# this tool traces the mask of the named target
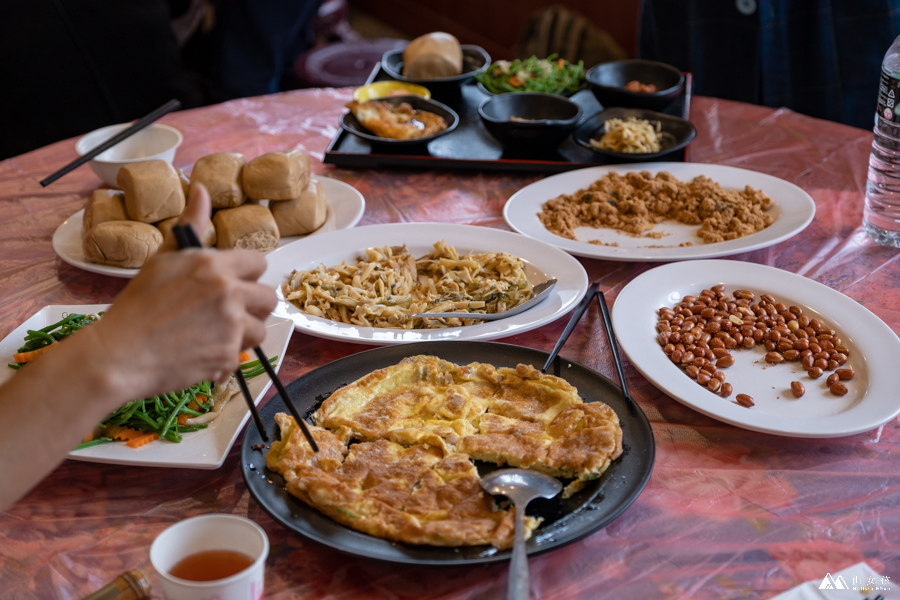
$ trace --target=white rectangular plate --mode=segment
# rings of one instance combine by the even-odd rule
[[[221,466],[239,433],[250,416],[248,409],[242,398],[236,397],[227,404],[219,417],[210,423],[207,429],[186,433],[180,443],[158,440],[137,449],[130,448],[123,443],[113,442],[70,452],[68,458],[82,461],[141,466],[210,469],[215,469]],[[27,320],[0,342],[0,353],[5,359],[5,363],[13,363],[13,355],[23,344],[27,330],[39,329],[61,320],[65,315],[73,313],[95,314],[108,308],[106,304],[94,305],[52,305],[44,307]],[[277,356],[275,371],[279,370],[293,330],[293,323],[287,319],[270,316],[266,325],[266,337],[260,347],[269,358]],[[272,383],[265,374],[248,380],[248,386],[255,403],[259,403]],[[0,383],[6,381],[16,373],[5,365],[0,372]]]

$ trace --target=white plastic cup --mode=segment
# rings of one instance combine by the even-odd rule
[[[269,551],[269,542],[264,530],[253,521],[236,515],[226,514],[209,514],[185,519],[169,527],[156,537],[150,549],[150,561],[159,576],[164,597],[168,600],[261,600],[263,596],[265,562]],[[247,555],[253,559],[252,565],[236,574],[222,579],[210,581],[191,581],[171,576],[170,571],[179,562],[190,555],[211,550],[236,551]]]

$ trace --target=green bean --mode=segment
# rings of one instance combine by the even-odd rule
[[[114,441],[109,437],[100,437],[89,441],[78,444],[75,448],[75,450],[78,450],[102,444]]]
[[[184,394],[181,399],[175,407],[169,414],[161,431],[159,435],[164,436],[168,432],[172,424],[184,406],[191,398],[191,394]]]

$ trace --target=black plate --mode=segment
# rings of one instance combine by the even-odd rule
[[[613,158],[620,162],[645,162],[651,160],[656,160],[683,149],[696,137],[696,129],[690,121],[675,116],[644,109],[628,108],[610,108],[592,116],[578,127],[572,134],[573,139],[579,144],[597,154]],[[604,133],[606,120],[615,118],[620,119],[625,119],[631,117],[648,120],[652,123],[658,121],[661,125],[661,151],[653,153],[624,153],[596,148],[590,144],[590,139],[599,139]]]
[[[395,106],[404,102],[410,104],[415,110],[426,111],[442,116],[447,124],[445,129],[428,136],[412,139],[394,139],[381,137],[376,135],[362,125],[351,112],[344,113],[340,120],[341,128],[376,145],[395,146],[425,146],[431,141],[454,130],[459,122],[459,117],[456,112],[443,104],[414,94],[390,96],[377,99]]]
[[[401,81],[415,83],[429,88],[449,86],[458,86],[472,80],[476,74],[486,69],[490,63],[490,57],[484,49],[478,46],[470,45],[462,45],[463,63],[462,73],[460,75],[445,77],[425,79],[407,77],[403,75],[403,49],[392,50],[384,53],[382,60],[382,65],[387,74],[392,78]]]
[[[605,526],[625,510],[640,494],[651,475],[655,450],[654,438],[647,418],[637,405],[625,402],[619,388],[596,371],[564,359],[557,359],[553,371],[578,388],[580,394],[587,402],[601,400],[610,405],[619,416],[623,432],[623,455],[613,463],[604,475],[568,499],[536,500],[528,505],[528,514],[543,516],[545,520],[527,543],[527,553],[533,554],[550,550],[573,542]],[[285,492],[283,477],[266,469],[263,451],[253,448],[263,442],[254,427],[245,431],[241,452],[242,472],[251,494],[271,517],[289,530],[344,553],[398,563],[426,565],[451,565],[489,563],[510,560],[511,550],[499,551],[489,546],[453,547],[418,546],[394,543],[351,530],[323,515]],[[522,347],[488,342],[441,341],[391,346],[366,351],[329,363],[302,376],[286,387],[301,414],[310,415],[333,391],[377,369],[393,365],[409,355],[429,354],[460,364],[476,361],[511,367],[521,363],[543,366],[548,353]],[[259,411],[273,439],[276,435],[275,413],[287,411],[279,396],[274,396]],[[479,471],[486,472],[497,467],[479,464]]]

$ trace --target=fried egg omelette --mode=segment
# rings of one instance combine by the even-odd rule
[[[599,477],[622,452],[622,432],[616,413],[603,402],[584,402],[570,383],[521,363],[515,369],[482,363],[458,365],[433,356],[419,355],[371,373],[333,393],[313,415],[313,433],[321,452],[312,452],[292,417],[279,413],[276,417],[282,438],[273,444],[266,456],[267,466],[285,477],[288,492],[346,526],[378,537],[407,543],[446,546],[491,544],[502,549],[512,545],[514,529],[512,510],[498,510],[481,486],[473,459],[530,469],[573,480],[564,488],[564,498],[581,489],[586,482]],[[539,519],[527,519],[528,536],[539,524]]]

